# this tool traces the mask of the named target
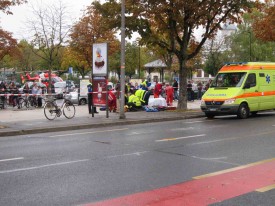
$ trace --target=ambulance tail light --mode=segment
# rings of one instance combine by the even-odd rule
[[[224,101],[224,104],[234,104],[236,99],[228,99]]]

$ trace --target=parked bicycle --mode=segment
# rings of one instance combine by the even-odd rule
[[[66,118],[70,119],[74,117],[75,115],[75,107],[70,100],[70,95],[63,94],[63,97],[61,106],[58,106],[56,100],[56,98],[48,99],[45,100],[44,110],[44,114],[47,119],[49,120],[53,120],[57,117],[59,117],[63,114]]]
[[[8,106],[7,98],[4,96],[0,96],[0,109],[6,109]]]
[[[20,98],[19,96],[18,103],[18,108],[20,109],[25,107],[28,108],[30,107],[29,97],[27,96],[21,96]]]

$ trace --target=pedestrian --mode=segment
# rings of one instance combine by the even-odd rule
[[[159,98],[160,95],[162,90],[162,84],[159,83],[157,79],[156,81],[156,84],[154,90],[154,98]]]
[[[12,94],[11,98],[13,106],[14,107],[18,105],[19,108],[18,99],[18,97],[19,91],[17,87],[14,82],[11,82],[10,87],[9,85],[10,93]]]
[[[34,82],[33,85],[31,92],[32,95],[31,98],[33,101],[31,101],[31,106],[38,106],[38,101],[37,97],[39,90],[38,92],[39,89],[36,82]]]
[[[40,109],[42,106],[42,89],[40,85],[39,84],[37,91],[37,105]]]
[[[0,85],[0,93],[1,97],[0,98],[4,106],[5,97],[4,94],[5,94],[7,89],[5,84],[6,83],[2,81]]]
[[[117,108],[117,101],[116,96],[113,92],[111,88],[109,88],[108,93],[108,103],[109,111],[112,112],[110,111],[116,112]]]
[[[175,78],[172,86],[174,90],[174,100],[178,100],[178,83],[176,79]]]
[[[192,91],[192,85],[191,81],[188,81],[187,87],[187,91],[188,101],[192,101],[193,100],[192,97],[193,96],[192,93],[193,89]]]
[[[200,100],[202,96],[202,94],[203,85],[200,80],[197,85],[198,88],[198,92],[197,99]]]
[[[205,90],[206,92],[209,88],[212,82],[212,80],[210,78],[209,80],[206,84],[205,86]]]
[[[93,112],[94,113],[98,113],[96,107],[95,108],[92,104],[92,78],[89,79],[89,84],[87,85],[88,91],[88,99],[89,105],[88,103],[89,109],[89,113],[92,113],[91,108],[92,106]]]
[[[166,89],[165,87],[166,97],[166,101],[168,106],[172,106],[173,105],[173,101],[174,89],[169,83],[166,83]]]

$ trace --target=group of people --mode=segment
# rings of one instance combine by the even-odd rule
[[[138,83],[133,84],[130,82],[125,84],[125,95],[124,97],[125,101],[125,105],[127,105],[128,111],[135,111],[142,110],[144,106],[148,105],[151,93],[156,99],[161,97],[166,99],[167,106],[172,106],[174,100],[179,100],[179,95],[178,93],[179,85],[176,79],[174,79],[172,84],[168,83],[161,83],[157,81],[155,83],[155,87],[150,91],[151,84],[147,80],[143,80],[139,86]],[[120,86],[120,82],[118,82],[115,88],[115,91],[109,90],[108,93],[108,103],[109,111],[117,112],[119,108],[119,103],[118,99],[122,98],[121,97],[120,92],[121,91]],[[196,84],[197,90],[197,98],[200,100],[203,94],[203,91],[208,89],[210,82],[205,85],[203,85],[201,81]],[[194,101],[194,85],[192,81],[188,81],[187,85],[187,89],[188,101]],[[91,87],[92,89],[91,83],[88,87],[88,91],[91,92]],[[94,113],[98,113],[94,106]]]
[[[126,84],[125,89],[125,105],[127,105],[129,111],[135,111],[142,110],[142,107],[148,105],[150,96],[152,91],[149,90],[150,84],[147,80],[145,80],[138,86],[136,82],[134,86],[130,83]],[[153,92],[154,98],[165,97],[168,106],[172,106],[173,102],[173,100],[178,100],[178,83],[175,79],[173,85],[171,85],[168,83],[159,83],[157,80]],[[116,91],[116,98],[119,98],[120,84],[117,84]],[[109,106],[110,108],[110,103]]]
[[[14,82],[12,82],[9,84],[6,82],[2,81],[0,84],[0,94],[1,94],[0,98],[1,102],[4,102],[7,94],[12,94],[10,95],[9,95],[7,100],[10,105],[11,103],[13,107],[16,107],[20,108],[19,102],[19,98],[20,94],[22,94],[17,86]],[[36,82],[34,82],[32,88],[29,88],[28,82],[27,84],[26,82],[23,90],[23,94],[34,94],[32,95],[31,95],[27,98],[34,98],[34,101],[31,102],[37,102],[36,106],[41,107],[42,105],[42,97],[38,94],[42,94],[42,90],[41,87],[38,86]]]
[[[207,91],[210,85],[212,80],[211,79],[205,84],[204,84],[200,81],[199,81],[196,83],[190,80],[188,81],[187,86],[187,100],[190,101],[194,101],[195,99],[199,100],[201,99],[204,92]],[[195,91],[197,91],[196,96],[195,95]]]

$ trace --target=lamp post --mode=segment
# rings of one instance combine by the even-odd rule
[[[251,63],[252,59],[252,35],[251,31],[243,31],[249,34],[249,60]]]
[[[138,48],[139,48],[139,78],[140,80],[141,72],[141,59],[140,48],[140,44]]]
[[[120,87],[121,92],[120,99],[120,114],[119,118],[121,119],[125,119],[126,118],[124,109],[125,101],[125,97],[124,99],[125,93],[125,0],[121,0],[121,69],[120,67],[121,71]]]

